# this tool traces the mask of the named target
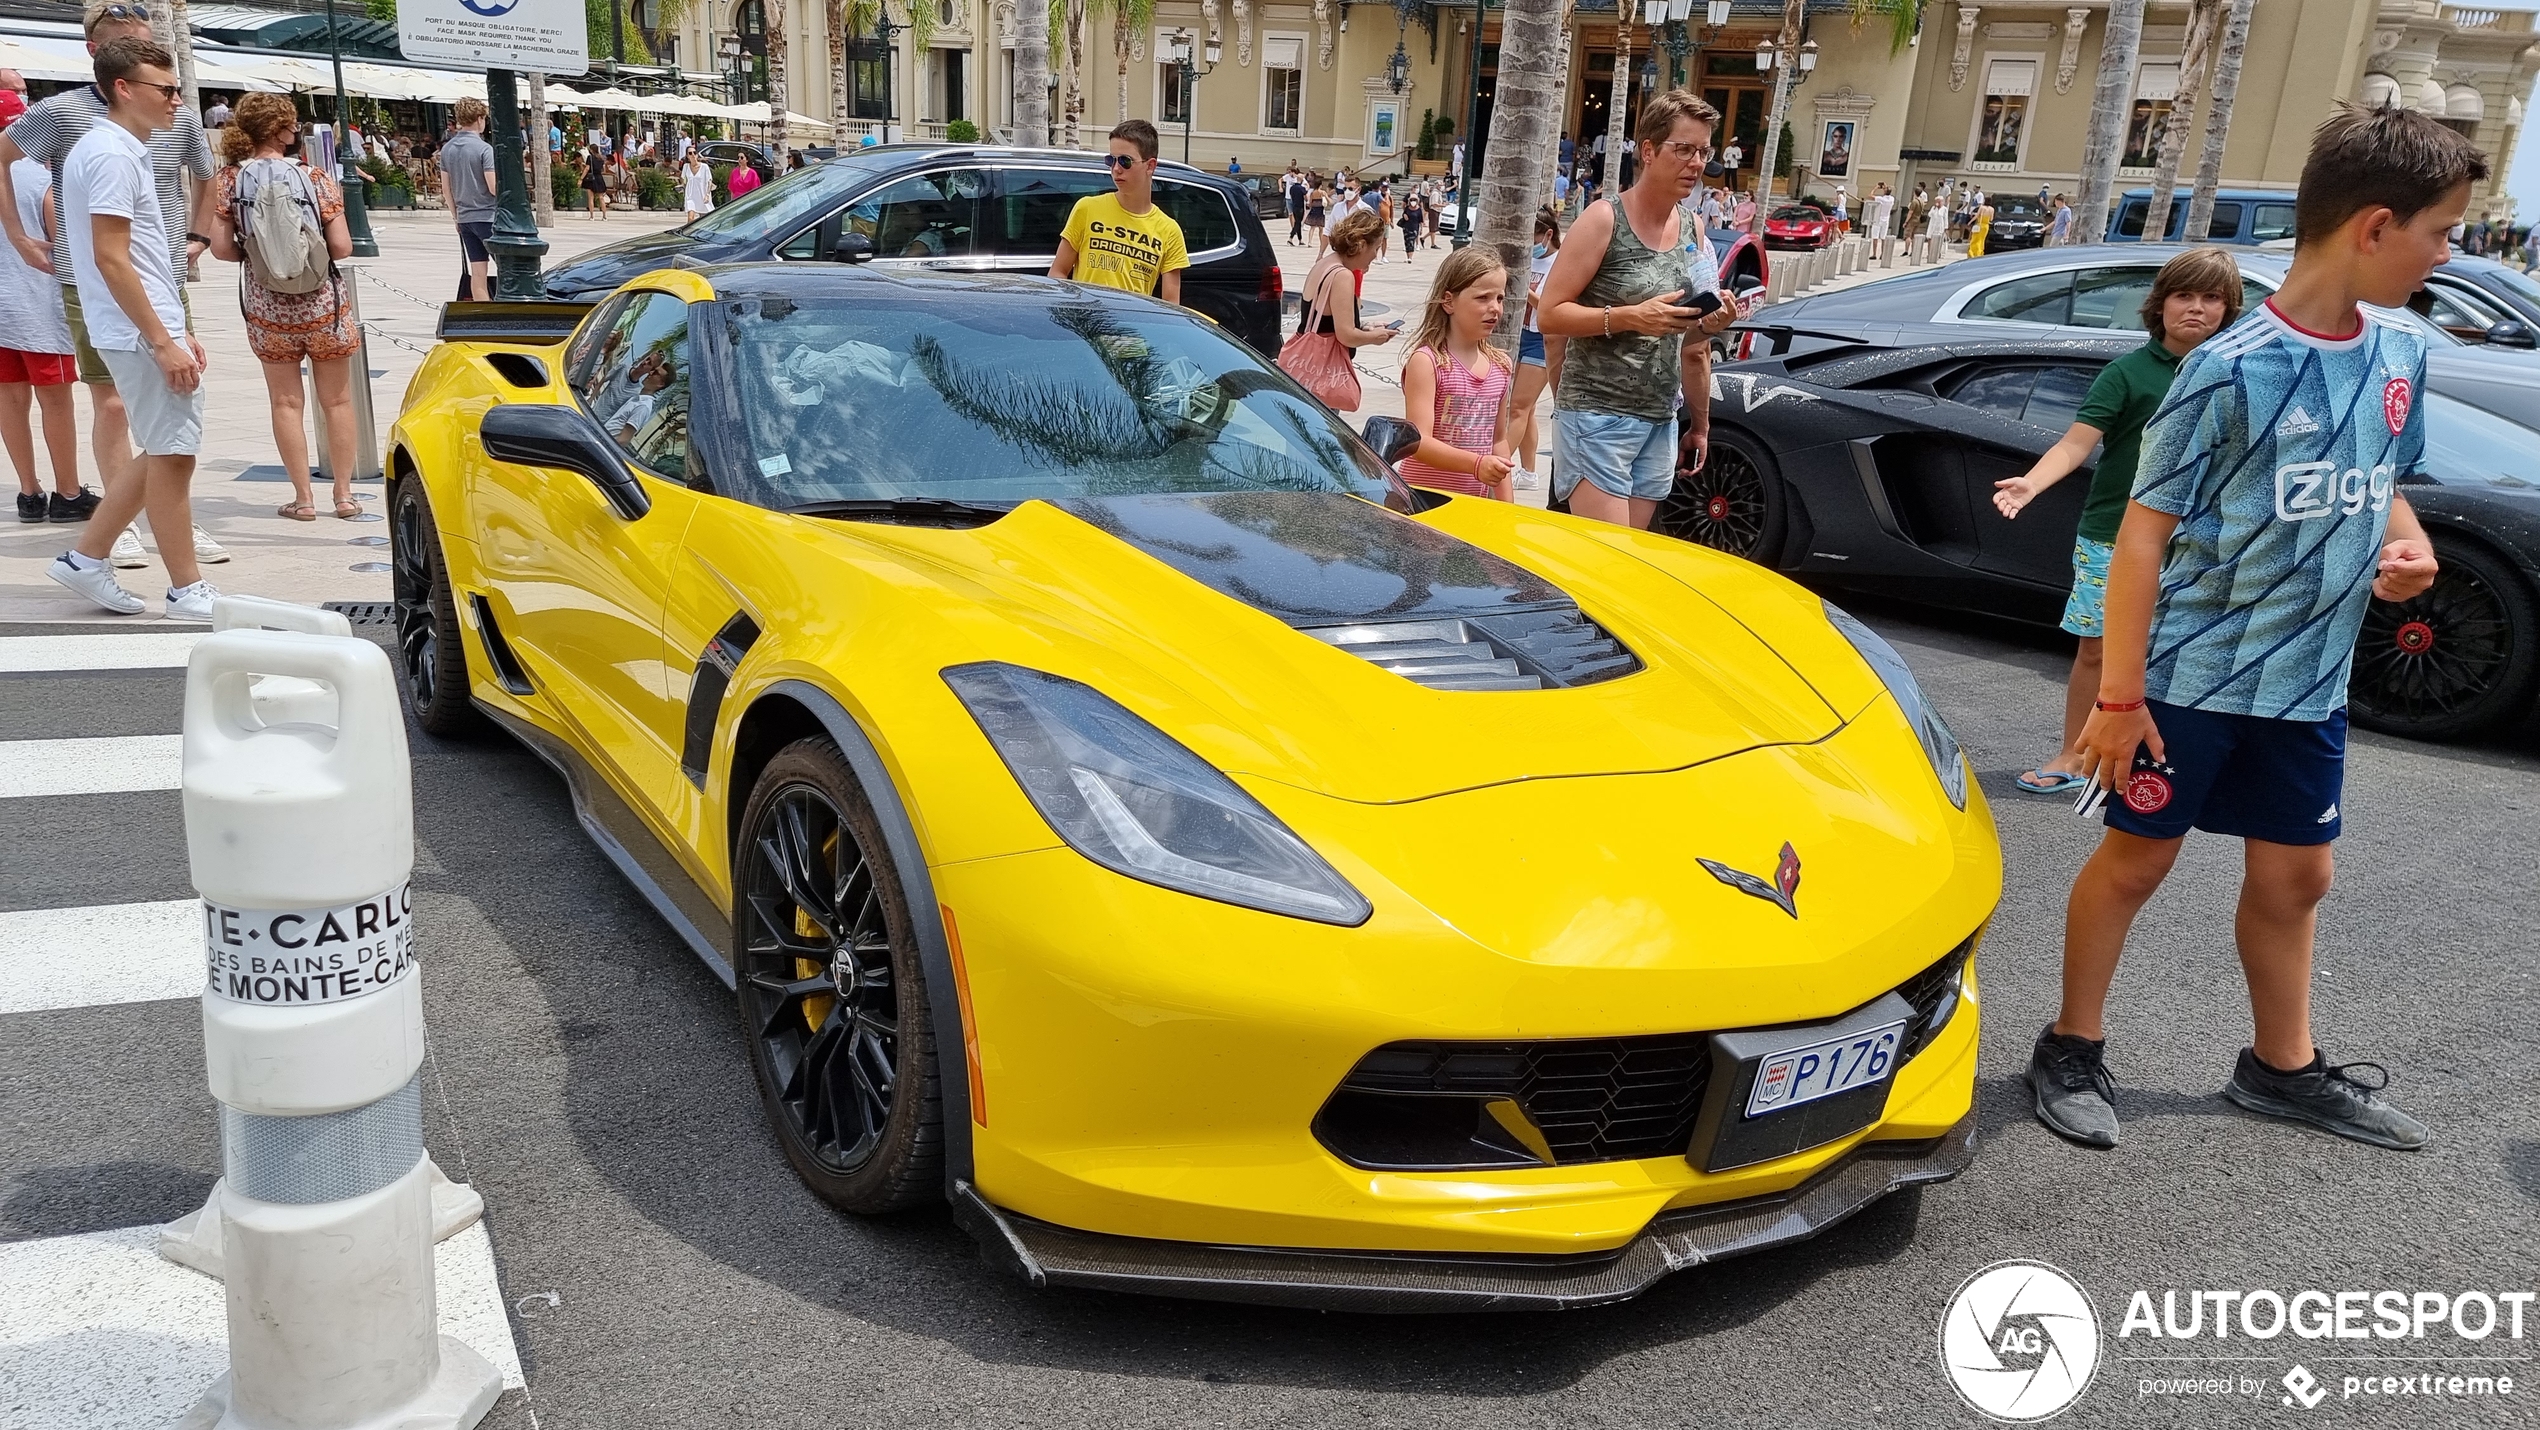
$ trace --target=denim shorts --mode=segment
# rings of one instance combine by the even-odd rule
[[[1619,499],[1662,500],[1672,491],[1678,455],[1675,418],[1657,423],[1627,415],[1565,410],[1556,411],[1554,451],[1556,495],[1566,501],[1582,479],[1592,482],[1603,494]]]
[[[1526,329],[1521,331],[1518,359],[1520,364],[1542,367],[1547,365],[1546,345],[1543,335],[1538,330]]]
[[[2103,609],[2114,544],[2077,535],[2072,556],[2073,584],[2060,624],[2062,630],[2077,636],[2097,638],[2104,634]]]

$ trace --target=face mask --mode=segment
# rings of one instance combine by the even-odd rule
[[[1539,243],[1532,246],[1532,257],[1539,258],[1546,256],[1549,250],[1546,245]]]

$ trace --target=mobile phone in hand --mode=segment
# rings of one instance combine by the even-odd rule
[[[1717,311],[1723,305],[1720,296],[1715,290],[1689,292],[1677,300],[1676,306],[1689,309],[1699,316],[1707,316]]]

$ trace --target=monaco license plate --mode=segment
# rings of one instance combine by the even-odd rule
[[[1748,1117],[1777,1112],[1881,1081],[1894,1068],[1907,1020],[1901,1020],[1848,1035],[1773,1052],[1761,1060],[1745,1110]]]

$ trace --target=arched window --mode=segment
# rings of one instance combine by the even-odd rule
[[[762,0],[741,0],[735,11],[734,27],[741,36],[751,38],[763,38],[766,32]]]

